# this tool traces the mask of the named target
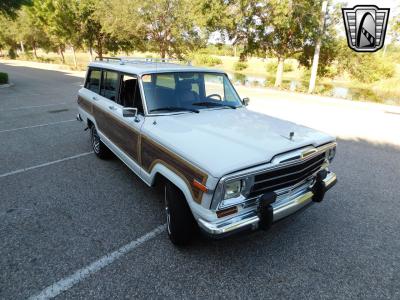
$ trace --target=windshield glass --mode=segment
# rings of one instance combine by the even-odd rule
[[[154,114],[159,113],[183,111],[192,112],[197,112],[201,109],[222,107],[225,108],[236,108],[242,106],[240,99],[226,75],[218,73],[190,72],[176,72],[172,73],[160,73],[143,75],[142,80],[147,107],[148,112]]]

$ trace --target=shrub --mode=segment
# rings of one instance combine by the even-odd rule
[[[8,57],[11,59],[16,59],[17,56],[15,50],[12,48],[10,48],[8,52]]]
[[[7,84],[8,82],[8,74],[6,73],[1,73],[0,71],[0,84]]]
[[[276,62],[268,62],[266,66],[266,68],[267,72],[271,73],[275,73],[277,70],[278,63]],[[283,64],[285,65],[284,66],[283,71],[286,72],[290,72],[294,69],[292,64],[288,62]]]
[[[395,64],[382,58],[379,54],[363,53],[351,53],[340,60],[339,67],[341,72],[345,72],[349,73],[352,78],[360,82],[366,83],[370,83],[389,78],[393,77],[395,73]]]
[[[248,66],[247,62],[243,61],[239,61],[235,63],[234,66],[234,70],[236,71],[240,71],[245,70]]]
[[[219,58],[204,54],[198,54],[194,56],[193,60],[196,65],[213,66],[217,65],[222,64],[222,60]]]

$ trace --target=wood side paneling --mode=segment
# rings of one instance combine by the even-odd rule
[[[126,153],[130,158],[139,163],[138,151],[138,147],[139,133],[134,129],[127,124],[120,120],[110,112],[105,111],[100,107],[96,105],[93,105],[93,115],[96,121],[99,130],[108,138],[120,149]]]
[[[195,179],[199,182],[205,185],[207,180],[207,174],[206,174],[181,158],[164,147],[154,142],[148,138],[142,135],[141,140],[141,161],[143,169],[150,173],[155,164],[158,163],[164,164],[167,167],[172,170],[186,182],[189,188],[192,193],[193,197],[196,202],[200,203],[202,198],[203,192],[196,188],[192,184],[193,180]]]
[[[78,98],[77,102],[80,107],[87,112],[87,113],[92,114],[92,106],[93,106],[91,102],[87,100],[80,96],[78,96]]]

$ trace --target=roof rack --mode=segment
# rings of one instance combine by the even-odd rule
[[[191,66],[191,61],[189,60],[178,59],[168,58],[153,58],[133,57],[102,57],[102,59],[96,56],[95,61],[104,61],[109,62],[113,61],[118,62],[122,65],[129,63],[129,64],[148,63],[168,63],[181,62],[186,63],[186,64]]]

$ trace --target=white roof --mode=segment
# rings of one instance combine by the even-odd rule
[[[224,71],[208,68],[195,67],[193,66],[167,62],[141,61],[123,61],[114,60],[110,61],[95,61],[90,63],[89,66],[92,67],[104,68],[118,71],[133,74],[140,75],[152,73],[181,72],[207,72],[226,73]]]

